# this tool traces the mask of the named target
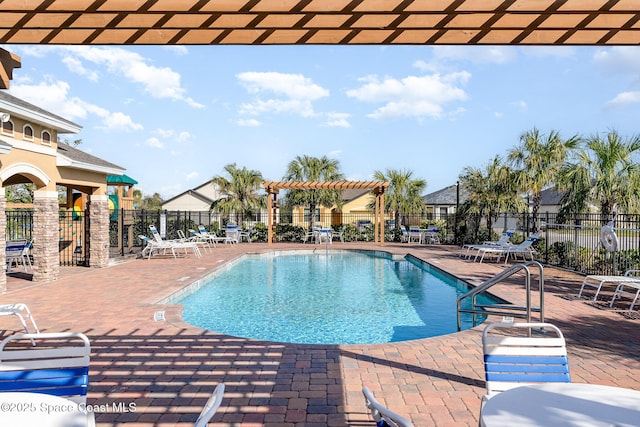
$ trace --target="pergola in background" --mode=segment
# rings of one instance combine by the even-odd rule
[[[141,45],[449,45],[640,45],[640,0],[0,0],[0,44]],[[12,70],[20,67],[19,58],[0,48],[0,88],[8,88]]]
[[[391,183],[384,181],[338,181],[316,182],[286,181],[278,182],[263,182],[263,186],[268,195],[268,223],[267,242],[270,247],[276,239],[276,226],[277,206],[276,201],[279,190],[336,190],[359,189],[370,189],[374,192],[375,196],[374,227],[374,242],[384,246],[384,193]]]

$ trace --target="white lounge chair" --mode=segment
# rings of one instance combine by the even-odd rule
[[[627,296],[632,298],[632,300],[628,313],[630,316],[634,307],[640,295],[640,281],[635,282],[622,282],[618,283],[611,300],[610,305],[611,309],[616,299],[619,299],[623,296]]]
[[[220,242],[225,243],[227,243],[227,238],[225,237],[218,236],[214,233],[212,232],[208,232],[204,226],[199,224],[198,229],[199,233],[206,238],[215,245],[215,244]]]
[[[640,270],[627,270],[624,275],[588,275],[584,278],[578,296],[580,298],[586,286],[596,288],[596,291],[593,300],[595,303],[603,286],[607,284],[613,285],[617,287],[620,283],[626,282],[635,283],[640,283]]]
[[[217,385],[212,394],[203,408],[198,418],[195,423],[195,427],[206,427],[213,416],[221,405],[225,388],[225,383],[221,383]]]
[[[522,256],[523,260],[526,260],[528,255],[533,260],[536,252],[532,245],[538,240],[538,234],[533,234],[528,239],[517,245],[490,246],[478,248],[478,251],[474,259],[476,262],[480,256],[479,263],[483,261],[485,255],[489,253],[497,255],[497,261],[498,263],[503,255],[505,258],[504,263],[506,264],[510,256],[516,257],[518,255]]]
[[[362,390],[365,400],[366,407],[369,409],[374,420],[378,426],[405,427],[414,427],[414,425],[408,420],[402,416],[390,410],[377,401],[372,393],[366,385]]]
[[[143,235],[139,235],[139,237],[146,245],[143,249],[141,254],[144,259],[146,253],[149,260],[154,252],[159,253],[166,254],[168,249],[170,250],[174,258],[177,258],[175,251],[174,245],[167,242],[158,242],[148,237]]]
[[[60,333],[18,334],[7,337],[0,344],[0,392],[15,392],[26,391],[32,393],[41,393],[65,397],[78,404],[86,404],[90,355],[90,343],[85,334],[70,332]],[[21,340],[36,340],[41,344],[37,348],[25,347],[19,344]]]
[[[192,250],[197,258],[201,258],[202,256],[197,244],[193,242],[185,242],[178,240],[164,240],[154,225],[149,225],[150,230],[152,233],[154,239],[158,244],[163,245],[171,245],[175,251],[175,249],[181,249],[185,251],[186,255],[189,248]],[[173,251],[175,256],[175,252]]]
[[[239,237],[240,229],[236,226],[230,226],[228,225],[225,229],[225,235],[226,239],[224,243],[235,244],[239,243]]]
[[[465,248],[467,252],[464,252],[463,256],[468,259],[476,251],[481,248],[492,247],[502,247],[506,246],[510,244],[510,239],[516,231],[514,229],[510,229],[505,231],[497,241],[485,241],[481,244],[466,244],[462,246],[463,251]]]
[[[554,325],[547,323],[524,323],[499,322],[488,324],[484,329],[482,336],[486,387],[486,394],[483,398],[483,402],[500,392],[522,385],[547,382],[571,382],[565,341],[562,332]]]
[[[18,317],[24,329],[27,334],[32,333],[41,333],[29,309],[26,304],[22,303],[14,303],[12,304],[4,304],[0,305],[0,316],[5,316],[14,315]],[[33,331],[30,330],[27,323],[27,319],[33,327]],[[35,347],[35,341],[32,340],[32,343]]]
[[[191,242],[203,248],[203,249],[206,254],[211,247],[209,240],[199,235],[199,233],[194,235],[193,232],[195,231],[190,229],[190,236],[186,236],[182,230],[177,230],[177,232],[179,237],[179,241],[184,242]]]
[[[332,240],[337,237],[340,241],[344,243],[344,235],[346,228],[344,225],[339,229],[341,230],[336,230],[332,231]]]

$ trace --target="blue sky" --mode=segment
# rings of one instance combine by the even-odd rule
[[[261,171],[266,180],[281,180],[290,161],[299,155],[326,156],[339,160],[347,180],[370,180],[374,170],[404,169],[427,181],[426,194],[452,184],[466,166],[483,167],[496,155],[502,155],[518,143],[520,134],[535,127],[544,133],[554,129],[566,138],[576,134],[587,136],[615,129],[625,137],[640,132],[640,47],[358,46],[44,46],[10,45],[3,47],[21,57],[22,68],[14,70],[10,93],[84,126],[80,134],[64,136],[69,140],[83,139],[79,148],[127,169],[127,174],[137,180],[144,194],[160,193],[166,200],[221,174],[228,163]]]

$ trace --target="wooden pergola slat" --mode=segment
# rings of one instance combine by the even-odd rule
[[[386,181],[280,181],[264,181],[263,186],[268,195],[268,228],[267,237],[268,245],[271,246],[275,241],[276,236],[277,196],[280,190],[336,190],[359,189],[371,189],[375,195],[374,228],[374,242],[384,246],[384,194],[390,183]]]

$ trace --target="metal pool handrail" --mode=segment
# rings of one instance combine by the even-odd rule
[[[515,264],[505,269],[501,272],[472,289],[468,292],[457,299],[457,322],[458,330],[461,330],[461,313],[473,313],[473,325],[476,326],[476,315],[479,314],[488,315],[488,314],[526,318],[527,322],[531,322],[531,312],[540,312],[540,322],[544,322],[544,277],[543,266],[537,261],[529,261],[524,263]],[[526,298],[526,306],[524,307],[511,304],[477,304],[477,296],[481,293],[486,291],[494,285],[507,279],[520,271],[524,271]],[[531,274],[528,267],[532,265],[538,267],[539,273],[539,306],[535,307],[531,305]],[[473,298],[471,308],[467,309],[461,307],[462,301],[469,297]]]

